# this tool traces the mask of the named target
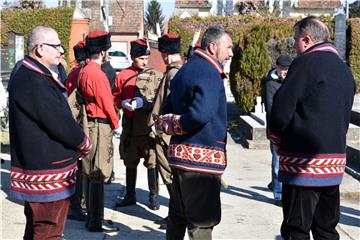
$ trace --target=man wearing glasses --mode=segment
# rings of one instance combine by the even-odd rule
[[[13,75],[12,81],[9,91],[9,99],[11,166],[11,196],[24,202],[24,213],[26,217],[26,224],[24,239],[58,239],[62,235],[69,205],[69,198],[75,191],[77,159],[86,156],[91,148],[90,140],[83,132],[73,118],[65,96],[66,89],[62,83],[53,77],[49,69],[59,64],[61,44],[56,31],[49,27],[37,26],[30,33],[28,39],[29,56],[25,57],[17,71]]]
[[[60,47],[60,51],[59,49],[60,55],[60,61],[58,65],[50,68],[51,72],[55,78],[62,82],[62,84],[66,85],[65,84],[67,77],[66,68],[67,64],[65,59],[65,55],[66,51],[64,47],[61,44]],[[47,44],[48,46],[52,46],[57,49],[57,45]]]

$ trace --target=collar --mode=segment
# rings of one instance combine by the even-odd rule
[[[338,56],[339,55],[337,50],[335,46],[329,42],[322,42],[317,44],[316,44],[305,51],[304,54],[307,54],[313,52],[329,52],[334,54]]]
[[[166,66],[166,70],[176,67],[181,67],[183,65],[183,61],[182,60],[178,60],[180,61],[173,62],[170,64]]]
[[[143,71],[148,68],[146,65],[145,69],[140,69],[136,67],[132,64],[129,68],[135,71],[139,72]]]
[[[278,81],[280,78],[277,73],[276,70],[277,69],[273,69],[270,73],[270,77],[271,76],[273,80]]]
[[[220,74],[222,78],[226,78],[227,77],[225,73],[222,65],[216,60],[208,54],[208,53],[201,49],[196,49],[194,53],[195,54],[201,57],[206,60],[215,67],[215,68]]]
[[[89,61],[87,64],[87,65],[92,66],[101,70],[101,65],[96,62],[92,61]]]
[[[66,91],[66,87],[64,86],[62,82],[57,79],[54,78],[53,75],[48,68],[33,58],[29,56],[26,56],[23,61],[23,65],[27,68],[31,70],[39,73],[53,80],[58,86],[62,91]]]

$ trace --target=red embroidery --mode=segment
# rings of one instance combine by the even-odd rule
[[[279,165],[280,170],[292,173],[313,174],[330,174],[343,173],[345,169],[346,161],[346,157],[338,158],[304,158],[298,157],[280,156],[280,167]]]
[[[174,157],[186,161],[198,163],[202,163],[211,164],[222,166],[226,166],[226,159],[225,152],[221,150],[199,146],[191,146],[183,144],[170,144],[168,152],[168,156],[170,157]]]

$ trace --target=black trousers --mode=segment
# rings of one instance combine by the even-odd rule
[[[321,187],[302,187],[283,184],[282,193],[283,215],[283,222],[281,228],[281,235],[285,240],[302,239],[300,240],[310,239],[310,229],[315,240],[335,240],[339,239],[339,235],[335,228],[339,221],[340,211],[340,201],[339,186]]]
[[[187,172],[179,170],[173,169],[173,182],[171,186],[172,193],[170,197],[168,218],[166,236],[166,240],[179,240],[184,238],[186,228],[188,228],[189,239],[193,240],[198,239],[211,239],[213,227],[219,223],[221,219],[221,213],[220,190],[221,185],[219,177],[215,175],[191,172]]]

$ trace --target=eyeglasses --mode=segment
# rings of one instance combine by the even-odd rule
[[[59,50],[64,49],[61,44],[55,44],[43,43],[41,44],[46,45],[52,47],[58,51],[61,51]]]
[[[66,50],[63,45],[61,45],[60,54],[62,56],[64,56],[66,54]]]

